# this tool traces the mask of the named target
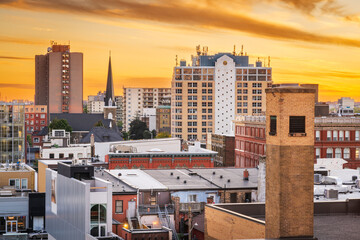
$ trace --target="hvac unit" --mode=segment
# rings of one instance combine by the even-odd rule
[[[321,179],[322,175],[320,174],[314,174],[314,183],[321,183]]]
[[[338,190],[332,189],[326,189],[325,192],[325,197],[328,199],[338,199]]]

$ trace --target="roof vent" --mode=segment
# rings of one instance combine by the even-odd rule
[[[215,175],[215,171],[214,170],[212,174]]]
[[[118,176],[122,176],[122,174],[120,173],[118,173]]]
[[[220,175],[220,179],[224,178],[222,177],[224,176]]]
[[[352,176],[352,180],[354,183],[357,179],[357,176]]]
[[[188,183],[186,182],[188,181],[184,180],[184,184]]]
[[[230,179],[228,179],[227,182],[230,182]]]
[[[177,179],[180,179],[180,176],[177,176]]]
[[[173,176],[173,172],[171,172],[170,175]]]

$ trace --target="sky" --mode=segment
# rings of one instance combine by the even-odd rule
[[[0,100],[25,99],[34,100],[35,70],[34,55],[45,54],[51,40],[63,45],[70,43],[72,52],[82,52],[84,56],[84,99],[106,89],[107,70],[109,51],[111,51],[115,95],[122,95],[122,87],[170,87],[176,57],[190,61],[197,45],[208,46],[210,54],[221,52],[232,52],[235,44],[237,54],[243,45],[253,64],[259,56],[262,60],[270,56],[274,83],[318,83],[320,87],[319,97],[321,101],[334,101],[341,97],[351,97],[360,102],[360,0],[220,0],[100,0],[0,0]]]

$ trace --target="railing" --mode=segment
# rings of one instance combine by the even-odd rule
[[[165,211],[164,207],[160,207],[159,205],[139,205],[138,210],[140,215],[157,215],[159,210],[162,212],[166,212]],[[168,205],[166,205],[169,213],[172,214],[174,213],[174,205],[170,204]]]
[[[136,211],[136,215],[139,225],[140,229],[143,229],[143,226],[139,212],[140,211]]]
[[[165,205],[165,213],[168,223],[168,225],[172,231],[173,234],[172,235],[174,240],[179,240],[175,227],[170,220],[169,216],[168,207],[170,207],[170,210],[174,211],[174,205]]]
[[[130,212],[128,208],[126,211],[128,213],[126,213],[128,221],[130,231],[131,230],[133,229],[132,222],[130,215]]]
[[[360,118],[346,117],[331,117],[327,118],[323,117],[316,117],[315,120],[315,124],[326,123],[340,123],[338,124],[349,123],[360,124]]]
[[[202,204],[200,203],[198,203],[194,202],[196,203],[180,203],[180,212],[187,212],[189,211],[189,207],[191,208],[191,212],[201,212],[202,208]]]
[[[237,116],[236,119],[237,121],[252,122],[264,122],[266,121],[266,117],[264,116]]]

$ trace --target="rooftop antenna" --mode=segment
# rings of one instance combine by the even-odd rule
[[[109,57],[111,57],[111,50],[109,50]]]
[[[201,54],[201,50],[199,49],[201,49],[199,44],[198,46],[197,44],[196,48],[196,52],[198,56]]]
[[[177,67],[178,65],[178,56],[177,54],[175,58],[176,64]]]
[[[236,56],[236,45],[234,45],[233,55]]]
[[[205,46],[203,48],[203,55],[206,56],[208,52],[208,48],[209,47]]]
[[[241,56],[243,56],[243,44],[241,47]]]
[[[268,67],[270,67],[270,56],[268,56]]]

